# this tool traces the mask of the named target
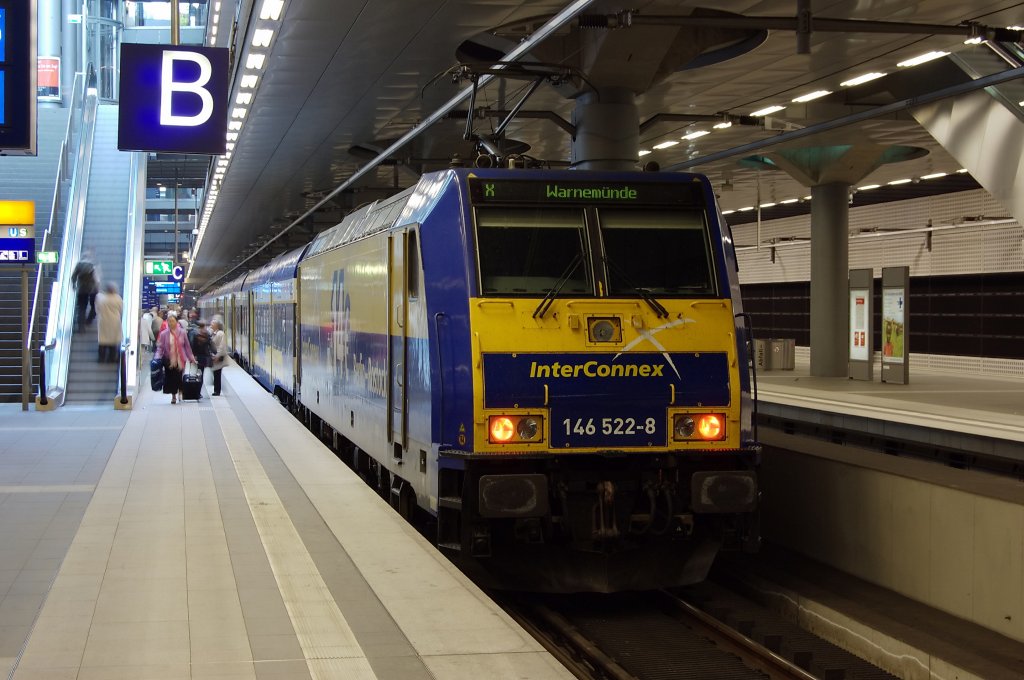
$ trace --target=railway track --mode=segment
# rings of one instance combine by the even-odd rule
[[[718,678],[732,680],[880,680],[894,677],[796,627],[786,623],[751,602],[715,584],[705,584],[676,593],[657,592],[602,595],[496,597],[506,610],[579,678],[609,680],[705,680]]]

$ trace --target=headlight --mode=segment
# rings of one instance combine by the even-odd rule
[[[726,439],[726,414],[705,413],[701,414],[679,414],[673,417],[673,438],[677,441],[683,440],[700,441],[718,441]]]
[[[491,417],[489,427],[491,442],[504,443],[511,441],[514,435],[515,431],[512,420],[506,416]]]
[[[675,424],[675,436],[679,439],[683,439],[691,437],[695,430],[696,425],[692,417],[684,416],[676,419]]]
[[[494,415],[488,417],[488,438],[490,443],[501,444],[524,442],[531,443],[536,443],[544,440],[543,427],[543,417],[539,415]]]
[[[539,424],[537,419],[533,417],[524,417],[519,422],[517,426],[517,433],[520,439],[528,441],[533,440],[537,437],[539,430]]]

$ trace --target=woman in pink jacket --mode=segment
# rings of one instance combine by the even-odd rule
[[[157,343],[155,358],[162,360],[165,368],[165,376],[163,393],[172,395],[171,404],[177,403],[183,373],[189,362],[196,362],[185,330],[179,323],[175,316],[169,314],[167,320],[167,328],[161,331]]]

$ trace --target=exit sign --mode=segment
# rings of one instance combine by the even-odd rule
[[[144,271],[145,275],[172,275],[174,267],[173,265],[173,261],[162,261],[150,260],[145,262]]]
[[[44,264],[56,264],[58,261],[58,255],[57,251],[37,251],[36,258],[37,263]]]

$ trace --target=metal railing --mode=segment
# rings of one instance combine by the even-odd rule
[[[121,404],[127,403],[127,395],[137,393],[140,355],[138,351],[140,320],[142,270],[143,262],[143,244],[145,233],[145,155],[139,152],[133,152],[131,157],[128,210],[126,218],[127,229],[126,236],[124,280],[122,288],[123,296],[121,367],[119,374],[119,389]]]
[[[68,374],[76,297],[71,282],[71,274],[80,257],[97,114],[98,100],[95,89],[89,88],[85,92],[82,110],[81,132],[74,154],[75,159],[68,196],[68,207],[63,229],[63,238],[58,263],[58,271],[52,286],[45,338],[40,350],[41,356],[40,394],[57,400],[59,405],[63,405]]]
[[[60,149],[49,222],[43,234],[40,250],[46,251],[51,244],[62,236],[63,223],[59,219],[61,213],[67,206],[63,190],[63,184],[74,171],[70,161],[76,157],[78,136],[81,127],[84,92],[82,74],[76,74],[72,91],[71,106],[65,133]],[[25,349],[31,352],[34,344],[34,334],[35,322],[38,316],[39,295],[43,277],[44,264],[40,263],[37,267],[36,279],[29,319],[28,345]]]

